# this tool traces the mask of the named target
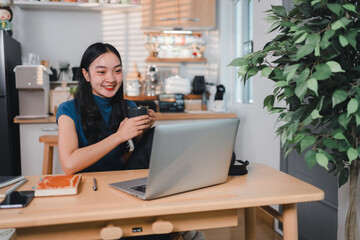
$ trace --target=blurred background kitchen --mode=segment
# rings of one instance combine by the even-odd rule
[[[57,135],[57,127],[55,120],[56,108],[64,101],[72,99],[78,82],[79,66],[81,55],[90,44],[100,41],[110,43],[118,49],[122,57],[125,98],[135,101],[139,105],[146,106],[160,113],[158,124],[167,124],[175,121],[236,117],[231,110],[232,101],[230,97],[233,83],[221,79],[229,79],[234,72],[224,74],[224,68],[231,60],[233,54],[222,54],[222,45],[228,45],[230,38],[225,34],[220,38],[221,25],[228,25],[230,18],[219,19],[220,11],[231,10],[234,3],[230,0],[225,4],[215,0],[173,0],[169,1],[157,0],[130,1],[126,0],[69,0],[54,1],[44,0],[39,1],[29,0],[0,0],[1,29],[7,37],[3,47],[8,48],[14,41],[16,50],[9,51],[4,55],[5,61],[12,61],[13,65],[5,64],[7,77],[5,81],[6,89],[10,82],[13,93],[6,94],[18,98],[18,102],[8,101],[13,112],[4,114],[13,133],[7,135],[15,136],[19,135],[19,139],[3,140],[17,143],[8,148],[13,156],[4,161],[10,164],[3,174],[19,174],[21,169],[22,174],[40,174],[43,146],[38,140],[44,134]],[[55,148],[54,172],[62,172],[58,162],[57,149]],[[226,26],[225,30],[231,32],[230,27]],[[20,140],[20,153],[17,151]],[[15,85],[11,82],[14,77]]]
[[[192,83],[195,76],[202,76],[208,88],[216,88],[220,84],[219,67],[220,56],[219,41],[219,31],[216,27],[216,0],[188,1],[154,1],[150,0],[142,1],[112,1],[108,0],[92,1],[87,4],[72,2],[65,2],[31,1],[16,0],[11,6],[14,15],[13,24],[13,35],[21,44],[22,56],[26,57],[33,52],[42,60],[46,60],[49,68],[54,74],[50,78],[50,100],[56,104],[50,104],[51,112],[54,113],[54,106],[58,105],[61,97],[59,92],[55,93],[51,90],[69,90],[77,84],[73,76],[80,61],[81,55],[89,44],[98,41],[107,42],[115,46],[121,54],[124,68],[124,88],[130,99],[137,101],[153,101],[156,95],[164,93],[184,93],[187,110],[205,110],[211,102],[206,102],[200,95],[199,87],[195,91],[198,95],[188,95],[193,93]],[[155,78],[149,81],[150,66],[154,66],[156,70],[154,74]],[[221,105],[216,110],[225,112],[225,106]],[[186,30],[182,32],[170,32],[175,29]],[[156,93],[149,90],[157,88]]]

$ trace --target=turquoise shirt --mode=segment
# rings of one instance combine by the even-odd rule
[[[124,164],[122,159],[122,155],[127,151],[127,142],[126,142],[119,145],[101,159],[92,165],[85,169],[80,172],[108,171],[119,170],[124,170]],[[74,99],[61,103],[57,110],[56,123],[61,115],[65,115],[69,117],[74,121],[78,137],[79,148],[83,147],[88,146],[88,142],[83,131],[81,124],[81,115],[76,109]],[[96,103],[105,121],[106,125],[108,125],[111,114],[112,108],[110,104],[111,99],[107,98],[103,98],[95,95],[93,95]],[[127,106],[137,106],[133,101],[125,100]]]

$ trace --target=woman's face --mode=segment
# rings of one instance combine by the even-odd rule
[[[86,81],[90,82],[92,89],[93,94],[101,97],[108,98],[113,97],[119,89],[122,83],[123,76],[121,63],[119,58],[112,52],[108,52],[101,55],[97,58],[90,64],[88,73],[85,69],[82,69],[82,72],[86,80]]]

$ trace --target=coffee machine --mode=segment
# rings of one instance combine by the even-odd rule
[[[19,113],[21,116],[28,115],[47,115],[49,112],[49,91],[50,87],[49,82],[49,76],[53,73],[42,65],[19,65],[14,68],[15,73],[16,87],[18,89],[19,101]]]

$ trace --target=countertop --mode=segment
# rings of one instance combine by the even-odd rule
[[[231,118],[235,118],[238,116],[234,113],[227,112],[223,112],[199,111],[188,111],[190,112],[178,113],[164,113],[156,112],[156,115],[157,121],[168,120],[186,120],[207,119],[220,119]],[[57,122],[55,116],[50,116],[46,118],[24,119],[22,119],[14,118],[14,123],[25,124],[34,124],[49,123],[53,123]]]

